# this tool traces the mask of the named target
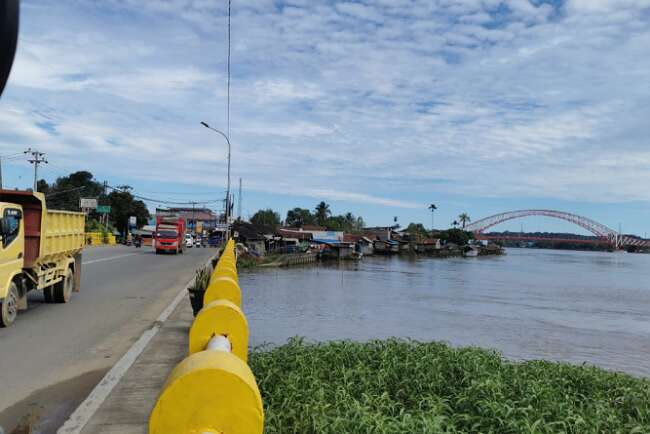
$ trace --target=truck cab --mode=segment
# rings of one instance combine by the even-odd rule
[[[22,273],[24,262],[24,234],[23,213],[22,206],[4,202],[0,202],[0,307],[2,311],[1,322],[13,323],[19,308],[26,308],[25,292],[20,283],[19,277]]]

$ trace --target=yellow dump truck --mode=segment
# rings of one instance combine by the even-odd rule
[[[79,290],[81,267],[81,254],[85,241],[84,233],[85,217],[83,213],[65,211],[47,210],[43,194],[25,191],[0,190],[0,326],[7,327],[15,321],[18,311],[27,309],[27,293],[32,290],[43,290],[45,301],[52,303],[64,303],[69,301],[72,292]]]

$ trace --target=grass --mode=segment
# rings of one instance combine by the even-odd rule
[[[542,361],[516,363],[505,360],[499,353],[475,348],[454,348],[442,343],[423,343],[401,340],[373,341],[358,344],[350,341],[310,344],[296,337],[283,346],[269,349],[261,348],[252,352],[249,362],[259,384],[265,408],[265,433],[386,433],[627,433],[650,433],[650,381],[592,367]]]
[[[237,265],[238,269],[248,269],[257,267],[263,265],[272,263],[278,260],[282,255],[276,254],[267,254],[261,257],[256,257],[248,255],[246,256],[243,255],[238,257],[237,261]]]

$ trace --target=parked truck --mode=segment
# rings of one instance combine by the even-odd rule
[[[19,310],[27,309],[27,292],[34,290],[43,290],[45,301],[51,303],[64,303],[69,302],[72,292],[79,292],[81,271],[81,252],[85,244],[85,214],[77,212],[48,210],[43,194],[29,191],[0,190],[0,326],[7,327],[13,324]]]
[[[156,231],[154,241],[156,254],[168,252],[176,254],[183,253],[184,247],[184,242],[186,227],[185,219],[176,215],[159,215],[156,216]]]

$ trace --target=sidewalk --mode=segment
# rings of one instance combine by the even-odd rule
[[[148,421],[149,415],[170,372],[187,354],[188,338],[188,330],[193,318],[188,295],[186,295],[150,342],[121,379],[81,431],[82,434],[146,434],[148,430]]]

